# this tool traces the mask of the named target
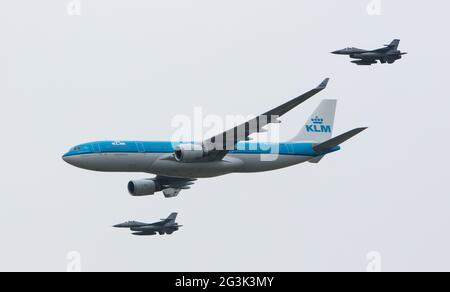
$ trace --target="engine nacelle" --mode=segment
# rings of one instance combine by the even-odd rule
[[[189,163],[190,162],[195,162],[200,160],[204,158],[207,154],[202,145],[196,144],[181,144],[176,147],[175,152],[175,157],[176,161],[181,162]]]
[[[129,182],[128,185],[128,192],[133,196],[147,196],[155,194],[155,192],[161,191],[160,187],[159,187],[155,181],[148,179],[145,179],[141,180],[134,180]]]

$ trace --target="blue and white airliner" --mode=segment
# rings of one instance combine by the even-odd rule
[[[201,142],[178,142],[106,141],[86,143],[74,147],[63,156],[63,160],[74,166],[88,170],[106,172],[142,172],[156,175],[157,177],[130,181],[128,185],[128,192],[134,196],[146,196],[161,192],[168,198],[177,196],[181,190],[189,189],[197,179],[214,177],[234,173],[250,173],[270,171],[288,167],[306,162],[317,163],[326,155],[341,150],[339,145],[366,129],[358,128],[336,137],[332,137],[336,104],[337,100],[323,100],[302,129],[292,140],[284,143],[273,143],[251,142],[250,135],[266,131],[265,127],[272,123],[279,123],[279,118],[291,110],[326,88],[329,79],[325,79],[318,87],[282,105],[228,131]]]

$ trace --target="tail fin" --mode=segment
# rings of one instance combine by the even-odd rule
[[[393,40],[389,45],[385,45],[388,47],[392,49],[397,50],[400,43],[400,40],[398,39]]]
[[[290,142],[313,142],[320,143],[329,140],[332,136],[337,100],[323,100],[320,104],[316,110],[311,116],[300,132]]]
[[[175,222],[177,217],[178,213],[171,213],[165,221],[172,222],[172,223]]]
[[[352,130],[336,137],[317,145],[313,148],[315,152],[321,153],[326,152],[336,147],[345,142],[351,138],[355,136],[361,132],[367,129],[368,128],[358,128],[353,130]]]

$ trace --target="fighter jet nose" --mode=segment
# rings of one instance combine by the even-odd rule
[[[336,54],[337,55],[342,54],[342,50],[339,50],[331,52],[331,54]]]
[[[124,222],[126,223],[117,224],[112,227],[116,228],[128,228],[133,227],[133,222]]]

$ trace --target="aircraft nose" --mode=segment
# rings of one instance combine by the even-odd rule
[[[119,224],[113,225],[114,228],[130,228],[130,224],[128,223],[123,223]]]
[[[67,163],[72,164],[70,162],[71,160],[69,156],[65,155],[63,155],[62,158],[62,160],[66,162]]]
[[[75,156],[63,155],[62,157],[63,161],[64,161],[69,164],[73,166],[77,166],[77,160]]]
[[[330,53],[338,55],[343,53],[343,50],[337,50]]]

